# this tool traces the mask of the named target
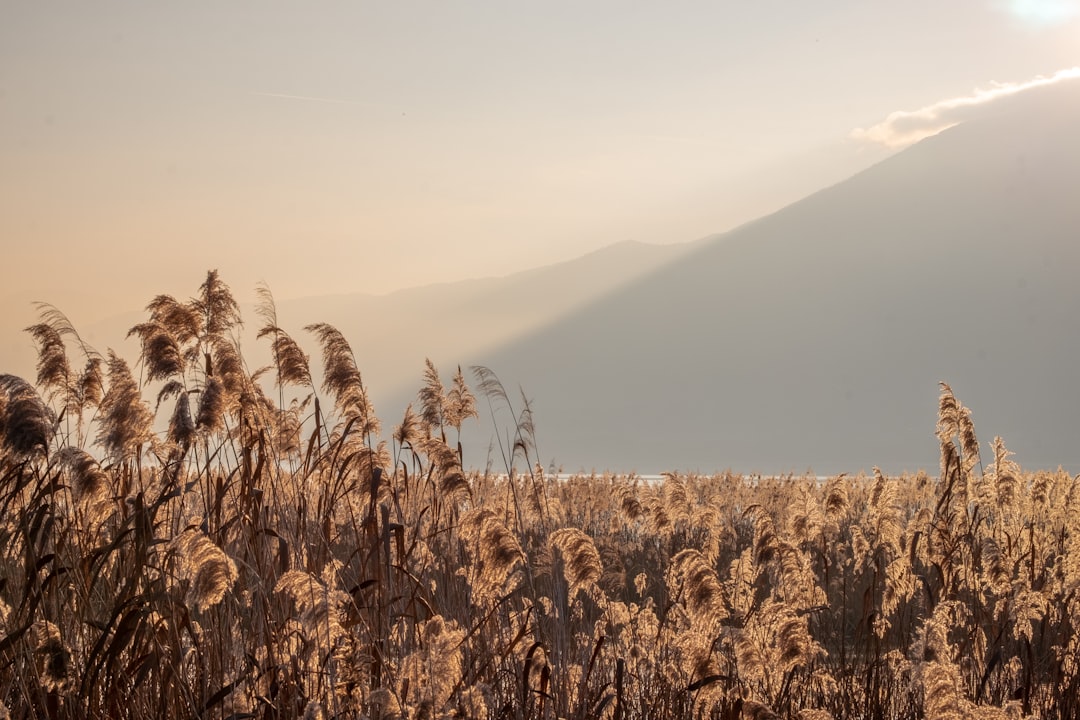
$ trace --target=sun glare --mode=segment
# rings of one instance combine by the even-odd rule
[[[1057,25],[1068,21],[1080,15],[1080,3],[1075,0],[1011,0],[1009,7],[1013,15],[1026,23],[1037,26],[1046,26]]]

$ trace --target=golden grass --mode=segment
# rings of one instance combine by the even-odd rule
[[[328,324],[309,325],[323,354],[318,388],[307,355],[278,323],[269,290],[261,291],[262,338],[271,344],[274,367],[248,370],[233,338],[240,314],[226,286],[211,272],[192,301],[155,297],[147,321],[132,329],[142,345],[138,366],[85,346],[63,315],[47,305],[29,332],[41,348],[37,387],[6,374],[0,382],[0,717],[111,718],[706,718],[1074,718],[1080,710],[1080,485],[1065,472],[1024,472],[999,440],[989,444],[984,469],[970,413],[944,385],[939,403],[940,477],[755,478],[669,474],[653,485],[632,476],[546,477],[535,461],[529,404],[516,408],[492,371],[476,370],[481,395],[512,418],[500,436],[504,473],[466,471],[459,436],[476,403],[459,367],[447,387],[428,361],[416,405],[384,441],[348,340]]]

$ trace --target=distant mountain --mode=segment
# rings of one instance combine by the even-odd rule
[[[448,379],[459,363],[537,331],[678,258],[696,246],[692,244],[654,245],[625,241],[569,261],[499,277],[424,286],[376,296],[358,294],[279,301],[278,306],[279,323],[311,353],[314,366],[320,363],[315,344],[302,327],[313,322],[327,322],[339,328],[350,341],[379,415],[384,424],[396,423],[420,386],[426,357],[431,359]]]
[[[1064,466],[1080,472],[1080,129],[1080,80],[997,102],[981,117],[932,137],[831,188],[695,248],[693,252],[526,337],[474,358],[495,370],[509,386],[522,385],[533,400],[540,457],[571,470],[596,468],[648,473],[669,469],[832,473],[880,466],[887,471],[937,467],[935,427],[938,380],[946,380],[971,409],[983,447],[999,434],[1024,466]],[[533,299],[539,304],[560,291],[552,288]]]

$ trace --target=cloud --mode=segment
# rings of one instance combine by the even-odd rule
[[[891,148],[904,147],[956,125],[974,116],[980,107],[995,101],[1030,89],[1053,84],[1067,79],[1080,78],[1080,66],[1059,71],[1051,76],[1040,76],[1022,83],[996,83],[985,89],[977,89],[969,95],[943,100],[914,111],[899,111],[892,113],[883,121],[867,129],[857,128],[850,135],[857,141],[881,144]]]

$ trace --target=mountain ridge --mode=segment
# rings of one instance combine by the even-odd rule
[[[481,362],[523,385],[534,399],[541,454],[570,469],[666,470],[681,469],[781,472],[869,470],[875,463],[893,471],[936,467],[937,442],[933,435],[938,381],[947,380],[973,409],[977,429],[986,441],[998,434],[1023,454],[1023,464],[1080,466],[1071,453],[1072,428],[1080,426],[1080,400],[1067,365],[1055,360],[1080,352],[1076,334],[1066,332],[1080,305],[1070,274],[1080,263],[1076,240],[1080,224],[1075,198],[1080,190],[1080,145],[1071,129],[1080,119],[1076,84],[1047,93],[945,131],[832,186],[709,243],[633,285],[601,299],[560,324],[482,358]]]

